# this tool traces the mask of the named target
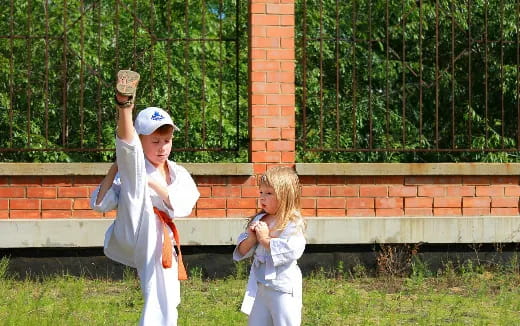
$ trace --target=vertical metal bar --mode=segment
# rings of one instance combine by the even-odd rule
[[[339,67],[340,63],[339,54],[339,0],[336,0],[336,19],[335,23],[336,27],[335,48],[335,61],[336,65],[335,69],[336,77],[336,85],[335,89],[336,93],[336,98],[335,96],[336,101],[335,105],[336,111],[336,149],[339,149],[340,130],[339,115],[339,83],[340,79],[339,74]]]
[[[369,20],[368,24],[369,28],[368,44],[369,48],[368,76],[369,84],[368,102],[369,118],[369,143],[368,145],[369,149],[373,149],[373,118],[372,95],[372,65],[373,63],[372,54],[373,56],[372,47],[372,3],[370,0],[368,3],[369,8],[368,12]]]
[[[385,14],[386,26],[386,46],[385,53],[386,51],[385,70],[385,78],[386,84],[385,88],[386,112],[386,150],[390,149],[390,144],[389,140],[390,138],[390,114],[389,109],[390,111],[389,104],[389,2],[390,0],[386,0],[385,8],[386,10]]]
[[[323,0],[320,0],[320,31],[319,35],[320,45],[320,63],[319,61],[320,69],[320,97],[319,101],[320,105],[320,149],[323,149],[323,140],[324,136],[323,125],[324,116],[323,109],[323,36]]]
[[[352,0],[353,10],[353,16],[352,23],[353,27],[352,46],[353,47],[352,60],[353,65],[352,72],[352,78],[353,82],[352,89],[352,93],[353,99],[352,98],[353,117],[353,148],[357,148],[357,88],[357,67],[356,62],[357,30],[357,11],[356,0]]]
[[[115,0],[114,24],[114,28],[115,46],[115,67],[114,71],[118,71],[120,69],[119,56],[119,2]]]
[[[223,117],[223,98],[222,100],[223,95],[222,90],[223,92],[222,84],[223,86],[223,52],[222,54],[223,41],[222,37],[223,29],[222,23],[223,17],[223,5],[222,0],[219,0],[218,21],[219,19],[219,35],[218,39],[219,45],[219,91],[218,89],[219,97],[219,138],[218,142],[220,149],[223,145],[223,137],[222,133]]]
[[[45,14],[45,56],[44,54],[45,60],[45,66],[44,89],[44,96],[45,118],[45,147],[48,148],[48,144],[49,134],[48,130],[49,128],[49,98],[48,94],[49,88],[49,19],[48,12],[49,0],[45,0],[44,8]]]
[[[419,141],[422,141],[423,135],[423,18],[424,20],[423,13],[423,0],[419,0]]]
[[[171,17],[172,13],[171,0],[167,0],[167,13],[166,17],[167,21],[167,30],[168,34],[166,42],[167,46],[166,50],[167,62],[167,90],[168,88],[167,95],[167,111],[171,113],[172,107],[172,102],[171,95],[172,91],[171,80],[172,79],[171,74],[171,70],[172,44],[171,40],[172,36],[171,34],[172,30],[172,21]]]
[[[485,83],[484,87],[485,95],[485,144],[484,148],[487,149],[489,145],[488,142],[489,121],[488,112],[488,1],[486,0],[485,3],[485,19],[484,23],[485,25],[484,42],[485,64]]]
[[[472,144],[472,121],[473,117],[472,98],[472,43],[473,45],[471,29],[472,25],[471,6],[471,0],[468,0],[467,10],[468,12],[468,139],[469,149],[472,149],[473,145]]]
[[[236,108],[236,129],[237,127],[236,136],[236,146],[237,154],[238,156],[238,152],[240,141],[240,87],[240,51],[240,46],[241,48],[240,37],[241,33],[240,26],[240,16],[241,10],[240,5],[241,1],[237,0],[236,2],[235,27],[236,25],[235,42],[235,74]],[[251,56],[248,54],[248,58]]]
[[[436,0],[435,5],[435,24],[436,28],[435,37],[435,92],[435,143],[436,145],[435,147],[438,151],[439,147],[439,0]]]
[[[201,55],[202,53],[202,58],[201,62],[202,68],[201,74],[202,73],[201,97],[202,119],[202,144],[205,149],[206,145],[206,98],[205,100],[206,94],[206,85],[205,81],[206,77],[206,53],[205,49],[206,45],[205,41],[206,35],[206,4],[205,0],[202,0],[202,13],[201,18],[202,38],[202,42],[201,46],[202,50]]]
[[[68,143],[68,131],[67,108],[67,100],[68,102],[67,93],[67,74],[68,70],[67,61],[68,46],[67,29],[67,2],[68,1],[64,0],[63,5],[63,26],[64,30],[63,39],[63,60],[62,83],[62,103],[63,107],[62,116],[62,143],[63,147],[66,147]]]
[[[84,91],[85,87],[84,72],[85,60],[84,45],[84,18],[85,12],[84,1],[80,0],[80,58],[81,56],[80,63],[80,96],[79,100],[80,126],[80,147],[83,147],[83,138],[84,129],[83,125],[84,123],[83,119],[84,101]]]
[[[185,146],[188,147],[188,132],[190,123],[189,120],[189,77],[188,79],[189,73],[189,56],[188,58],[189,52],[189,18],[189,0],[185,0],[185,24],[184,28],[185,32],[184,39],[184,65],[185,87],[185,123],[184,136]]]
[[[155,35],[156,34],[152,34],[150,38],[150,58],[149,62],[150,70],[150,76],[149,81],[150,89],[150,93],[153,97],[154,91],[154,82],[155,78],[154,77],[154,47],[156,42]],[[154,1],[150,0],[150,29],[152,33],[155,33],[155,20],[154,18],[155,14]],[[154,97],[150,100],[155,101]]]
[[[14,106],[13,108],[14,102],[14,79],[13,81],[14,75],[14,42],[13,44],[14,36],[14,7],[13,0],[10,0],[10,29],[9,44],[10,48],[9,67],[9,106],[10,104],[9,113],[9,135],[10,143],[9,147],[13,147],[13,120]]]
[[[97,97],[96,99],[98,120],[97,123],[97,148],[101,147],[101,139],[102,141],[101,134],[102,127],[101,120],[102,110],[101,99],[102,95],[101,78],[97,78]],[[97,37],[98,41],[97,62],[97,67],[98,71],[102,71],[101,62],[101,58],[102,46],[101,37],[103,28],[102,19],[102,13],[101,8],[103,4],[99,3],[97,4],[98,22],[98,33]]]
[[[517,38],[517,62],[516,66],[517,72],[517,92],[516,90],[517,98],[517,149],[520,149],[520,33],[517,31],[520,31],[520,0],[518,1],[517,2],[517,7],[516,14],[517,20],[516,24],[517,28],[516,27],[517,33],[516,32]]]
[[[132,64],[132,68],[133,70],[137,70],[137,46],[136,42],[137,38],[137,19],[134,18],[137,16],[137,5],[136,0],[133,0],[132,5],[133,5],[132,12],[133,17],[134,15],[133,24],[133,51]]]
[[[26,124],[27,132],[27,147],[30,148],[31,146],[31,103],[32,85],[31,81],[32,65],[32,40],[31,36],[32,22],[32,5],[31,1],[28,1],[27,6],[27,31],[29,36],[26,40],[27,52],[27,89],[26,93],[27,99],[27,111],[26,115],[27,125]]]
[[[302,136],[303,144],[302,149],[304,152],[307,148],[306,118],[307,104],[307,48],[307,13],[306,0],[303,0],[303,4],[302,23],[302,45],[301,49],[302,53],[302,112]],[[520,132],[519,134],[519,148],[520,146]],[[519,113],[520,111],[520,104],[519,106]],[[519,117],[520,120],[520,114]]]
[[[500,54],[500,85],[501,107],[501,146],[504,150],[505,126],[506,122],[505,120],[504,97],[504,87],[503,89],[504,82],[504,27],[503,23],[504,17],[504,4],[503,0],[501,0],[500,3],[500,49],[501,49]]]
[[[451,18],[451,131],[452,149],[455,149],[456,145],[455,138],[455,66],[455,18],[454,3],[452,0],[450,8],[451,14],[450,12]]]
[[[407,0],[402,0],[402,65],[401,63],[402,71],[402,129],[402,149],[406,148],[406,99],[407,101],[406,94],[406,22],[405,1]]]

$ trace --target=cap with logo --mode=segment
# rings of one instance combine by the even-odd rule
[[[171,125],[176,132],[180,130],[173,122],[171,118],[167,112],[160,108],[156,107],[149,107],[141,111],[140,111],[135,120],[134,125],[136,132],[141,135],[149,135],[151,134],[160,127],[164,125]]]

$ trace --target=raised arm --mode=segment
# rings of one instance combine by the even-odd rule
[[[133,103],[130,107],[126,108],[122,108],[118,106],[119,116],[117,127],[117,135],[119,138],[127,143],[131,143],[133,139],[134,134],[134,130],[132,118]]]
[[[110,188],[112,186],[113,182],[118,170],[116,161],[114,162],[109,169],[106,176],[105,177],[102,181],[100,185],[99,191],[96,200],[96,205],[99,205],[103,200],[107,192]]]

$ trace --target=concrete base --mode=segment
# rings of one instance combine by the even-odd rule
[[[474,217],[416,217],[328,218],[324,217],[314,218],[307,218],[307,227],[306,236],[309,244],[354,244],[399,243],[507,243],[520,242],[520,216],[476,216]],[[20,248],[99,247],[103,246],[104,233],[113,220],[105,219],[53,219],[23,220],[0,220],[0,248]],[[183,245],[206,246],[234,245],[238,236],[245,228],[247,220],[242,218],[183,218],[175,220],[180,232]]]
[[[460,264],[468,259],[486,263],[493,262],[506,263],[515,255],[520,238],[520,217],[427,217],[357,218],[308,218],[306,235],[308,242],[305,254],[299,262],[305,276],[317,270],[334,271],[341,269],[355,274],[363,270],[372,275],[376,269],[378,252],[383,244],[420,244],[419,256],[434,272],[448,261]],[[0,220],[0,249],[0,256],[10,257],[10,272],[22,277],[65,273],[93,277],[122,278],[125,267],[109,260],[103,256],[102,246],[105,231],[113,220],[101,219],[94,220],[51,219],[47,220]],[[247,223],[246,219],[194,218],[176,220],[182,236],[183,252],[188,268],[197,268],[204,277],[224,277],[238,273],[231,256],[237,237]]]

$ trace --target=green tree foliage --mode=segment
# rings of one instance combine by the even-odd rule
[[[519,144],[519,49],[520,3],[512,0],[495,1],[479,0],[466,1],[386,0],[333,1],[311,0],[299,0],[296,5],[297,17],[297,114],[298,160],[307,162],[338,161],[370,162],[517,161]]]
[[[59,161],[113,161],[116,113],[113,102],[115,73],[120,69],[134,69],[142,75],[137,95],[137,110],[150,106],[162,107],[169,111],[181,130],[174,138],[174,159],[182,161],[246,161],[247,155],[247,7],[238,0],[175,0],[143,1],[122,0],[102,1],[39,1],[13,0],[4,2],[0,11],[0,154],[2,161],[54,162]]]

